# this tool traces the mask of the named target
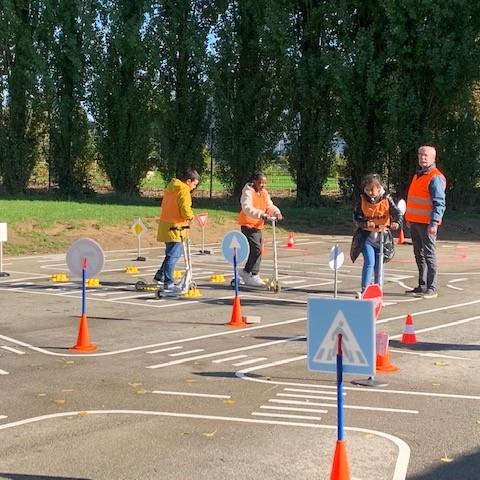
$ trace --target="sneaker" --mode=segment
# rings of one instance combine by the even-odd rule
[[[255,274],[257,275],[251,275],[250,279],[248,281],[247,285],[258,287],[263,287],[265,286],[265,282],[260,278],[259,274]]]
[[[418,296],[422,296],[425,292],[426,290],[424,287],[418,286],[414,288],[409,290],[406,290],[405,293],[409,293],[414,295],[415,296],[419,294],[421,294]]]
[[[438,297],[438,293],[437,291],[432,289],[428,289],[423,295],[422,297],[425,299],[433,299]]]
[[[241,270],[238,270],[238,276],[239,276],[241,281],[245,284],[249,283],[249,282],[251,278],[251,273],[247,272],[243,269],[239,269]]]
[[[165,293],[178,294],[182,293],[182,289],[181,287],[177,285],[172,283],[173,284],[165,285],[164,288],[163,292]]]
[[[153,283],[157,282],[159,285],[164,283],[164,277],[163,272],[161,272],[157,271],[157,272],[153,278]]]

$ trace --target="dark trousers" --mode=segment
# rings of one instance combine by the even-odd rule
[[[437,271],[436,248],[436,235],[432,235],[428,233],[428,225],[419,223],[410,223],[411,236],[414,253],[419,275],[418,285],[423,289],[428,290],[428,289],[437,290]]]
[[[241,226],[241,231],[247,238],[250,248],[250,253],[244,268],[245,271],[254,275],[258,274],[260,270],[261,260],[262,234],[261,230],[254,228],[250,228],[245,226]]]

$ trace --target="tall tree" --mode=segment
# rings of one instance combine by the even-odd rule
[[[306,0],[289,1],[292,7],[286,18],[291,27],[286,26],[285,31],[291,30],[291,40],[287,46],[285,57],[290,67],[290,71],[283,83],[287,90],[288,107],[286,111],[287,127],[286,135],[290,166],[297,182],[297,202],[304,204],[318,204],[322,188],[328,177],[334,158],[333,143],[336,130],[336,116],[337,104],[333,87],[334,81],[332,63],[336,60],[333,55],[336,48],[336,41],[334,27],[335,13],[330,1],[313,2]]]
[[[93,91],[91,104],[95,119],[101,165],[104,169],[115,191],[121,194],[132,195],[139,194],[139,185],[152,163],[150,158],[151,142],[150,80],[147,74],[146,63],[145,45],[143,40],[147,7],[147,0],[99,0],[100,13],[95,23],[96,33],[95,51],[91,52],[94,74]]]
[[[275,58],[271,53],[268,39],[269,31],[266,25],[267,10],[275,6],[267,0],[231,0],[221,16],[215,31],[216,40],[211,72],[215,110],[215,131],[216,159],[222,181],[229,191],[238,197],[244,184],[255,171],[265,166],[272,157],[281,137],[280,117],[282,110],[281,96],[278,84]]]
[[[11,0],[3,0],[0,5],[0,28],[2,39],[0,56],[3,69],[2,75],[2,122],[5,129],[3,136],[4,144],[0,152],[2,156],[0,162],[4,186],[9,193],[17,193],[25,190],[36,160],[35,153],[37,128],[33,100],[36,96],[36,85],[38,70],[38,56],[35,50],[40,10],[40,0],[34,0],[18,2]]]
[[[93,0],[47,0],[42,25],[43,31],[42,54],[45,64],[43,79],[43,88],[49,144],[49,165],[61,191],[66,194],[77,194],[83,188],[88,186],[87,166],[91,159],[87,158],[88,130],[87,114],[85,110],[86,90],[86,69],[87,47],[91,39],[91,27],[94,17],[94,9]]]

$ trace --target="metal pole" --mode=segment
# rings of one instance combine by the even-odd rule
[[[3,271],[3,242],[0,241],[0,273],[4,272]]]
[[[237,264],[237,250],[235,247],[233,250],[233,255],[234,275],[234,282],[235,296],[238,296],[238,283]]]
[[[344,425],[343,384],[343,372],[342,349],[342,334],[338,334],[338,345],[336,362],[337,368],[337,410],[338,428],[338,432],[337,439],[340,441],[344,440]]]
[[[82,266],[82,315],[86,314],[86,279],[87,259],[83,257]]]
[[[338,245],[335,245],[334,250],[334,298],[337,298],[337,269],[338,271],[337,265],[338,249]]]
[[[206,226],[202,225],[202,249],[201,253],[204,254],[205,254],[205,227]]]
[[[137,236],[137,257],[139,260],[140,256],[140,236]]]
[[[274,278],[276,283],[278,284],[278,260],[277,256],[276,237],[276,219],[272,219],[272,230],[273,250],[274,274]]]

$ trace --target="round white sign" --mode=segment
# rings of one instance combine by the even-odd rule
[[[333,246],[331,249],[330,253],[329,262],[329,266],[331,270],[335,270],[335,266],[337,270],[343,265],[344,261],[344,254],[340,249],[338,246]],[[336,260],[336,266],[335,263],[335,258]]]
[[[98,275],[103,270],[105,258],[104,253],[100,245],[94,240],[87,238],[82,238],[72,243],[66,254],[66,262],[69,269],[72,274],[80,277],[82,276],[83,262],[85,258],[87,263],[86,274],[86,278],[92,278]]]
[[[406,210],[406,203],[404,199],[399,200],[399,201],[397,206],[399,210],[400,210],[402,214],[405,214]]]

